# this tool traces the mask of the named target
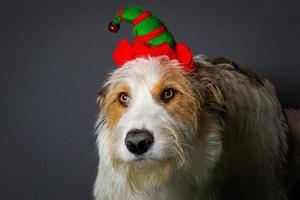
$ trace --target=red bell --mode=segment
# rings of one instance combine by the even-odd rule
[[[109,31],[113,32],[114,33],[118,32],[119,28],[120,28],[120,24],[115,24],[114,22],[110,22],[108,26]]]

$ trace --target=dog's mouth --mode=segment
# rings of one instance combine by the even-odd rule
[[[134,162],[140,162],[153,161],[154,159],[148,156],[136,156],[131,160]]]
[[[157,161],[157,159],[155,159],[152,157],[148,155],[138,155],[140,156],[135,156],[131,161],[131,162],[136,163],[142,164],[146,164],[148,163]]]
[[[134,158],[133,161],[138,162],[144,161],[148,159],[145,157],[139,157],[141,156]]]

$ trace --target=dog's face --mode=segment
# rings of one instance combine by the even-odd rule
[[[101,145],[100,149],[112,163],[115,169],[127,174],[127,178],[131,184],[137,187],[148,183],[155,184],[165,181],[169,176],[171,172],[187,164],[189,159],[189,148],[192,148],[199,139],[198,127],[199,123],[199,113],[201,109],[200,97],[195,90],[190,75],[182,71],[180,67],[176,61],[170,61],[164,57],[153,59],[137,59],[124,65],[122,68],[116,70],[107,81],[99,95],[99,100],[101,111],[102,122],[101,129]]]

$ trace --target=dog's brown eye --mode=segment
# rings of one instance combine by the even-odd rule
[[[170,88],[169,88],[167,89],[166,89],[162,92],[161,97],[162,100],[166,103],[168,103],[174,96],[176,92],[174,89]]]
[[[130,102],[130,98],[128,94],[126,93],[121,93],[119,97],[119,101],[121,104],[122,105],[125,107],[127,107]]]

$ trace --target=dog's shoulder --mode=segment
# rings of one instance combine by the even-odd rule
[[[232,60],[228,58],[223,57],[219,57],[209,58],[204,55],[198,55],[194,57],[195,64],[197,69],[197,73],[201,75],[199,76],[204,76],[211,77],[217,75],[231,74],[231,77],[235,77],[240,80],[243,79],[247,81],[255,86],[260,87],[265,85],[267,80],[265,78],[258,74],[246,68],[240,67],[237,63]]]
[[[300,166],[300,110],[295,109],[291,108],[287,108],[289,109],[284,109],[284,112],[289,131],[291,142],[290,143],[290,158],[289,183],[291,185],[295,184],[295,183],[300,181],[300,174],[299,170]]]

